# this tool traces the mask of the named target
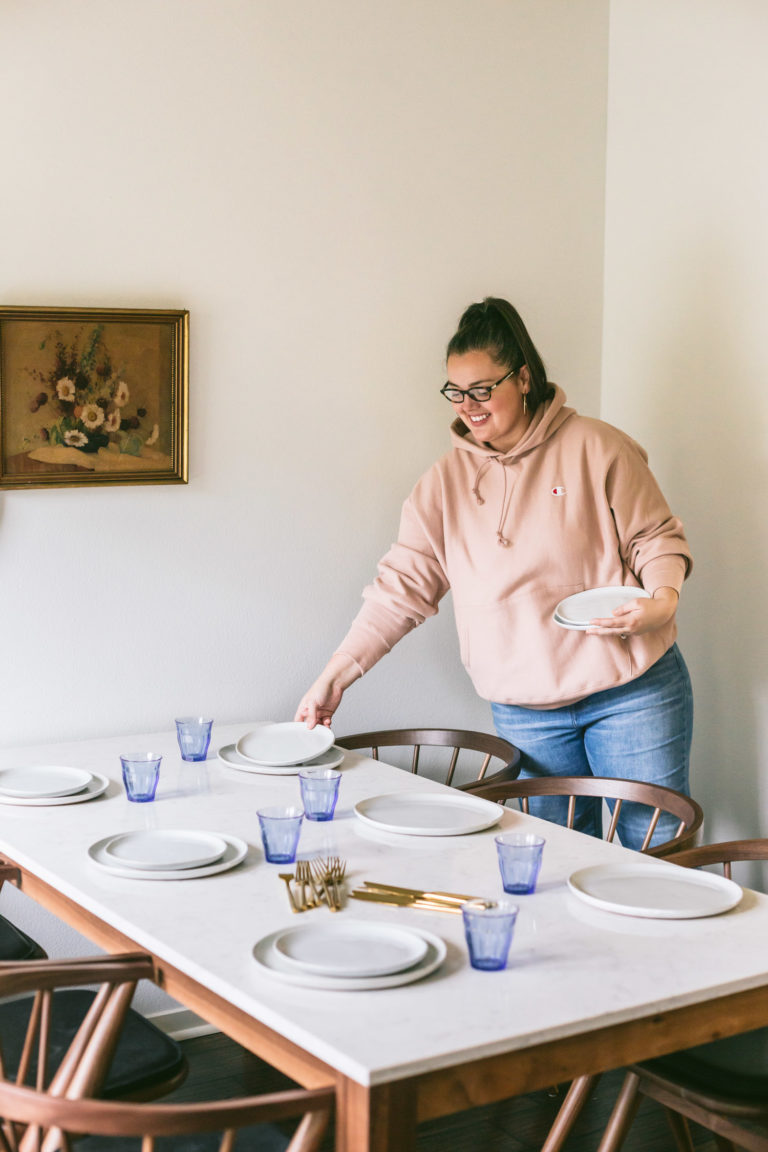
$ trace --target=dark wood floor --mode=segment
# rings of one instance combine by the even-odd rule
[[[540,1092],[421,1125],[418,1136],[418,1152],[537,1152],[559,1107],[560,1100],[546,1092]],[[172,1099],[197,1100],[263,1092],[291,1086],[291,1082],[222,1035],[218,1034],[185,1041],[183,1045],[191,1066],[190,1076]],[[621,1073],[611,1073],[603,1077],[592,1099],[582,1114],[566,1145],[566,1152],[594,1152],[621,1082]],[[674,1143],[662,1110],[654,1102],[644,1101],[631,1132],[624,1145],[623,1152],[674,1152]],[[714,1140],[702,1130],[693,1128],[697,1152],[717,1152]],[[334,1146],[330,1137],[327,1143],[329,1151]]]

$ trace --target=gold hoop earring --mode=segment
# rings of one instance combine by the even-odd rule
[[[527,413],[527,394],[523,392],[523,401],[522,410],[524,415],[528,414]]]

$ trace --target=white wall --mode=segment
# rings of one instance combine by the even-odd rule
[[[603,384],[602,416],[632,432],[649,449],[652,463],[673,506],[684,518],[695,556],[694,573],[684,591],[680,614],[682,645],[693,675],[696,712],[692,789],[708,812],[708,839],[768,834],[768,635],[765,617],[765,582],[768,553],[768,413],[766,315],[768,311],[768,153],[765,146],[765,117],[768,104],[768,8],[763,0],[611,0]]]
[[[0,740],[7,745],[167,727],[179,711],[203,710],[222,720],[291,717],[300,696],[343,634],[378,558],[395,535],[401,501],[420,472],[447,447],[448,409],[436,391],[444,379],[443,348],[464,305],[488,293],[510,296],[527,319],[551,372],[581,409],[599,413],[608,0],[122,0],[6,0],[0,8],[0,157],[0,303],[186,307],[191,313],[191,465],[189,485],[22,491],[0,495]],[[337,731],[416,722],[491,729],[490,714],[463,675],[448,609],[352,689],[338,716]]]

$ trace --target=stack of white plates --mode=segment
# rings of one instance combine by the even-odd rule
[[[554,621],[560,626],[568,629],[585,630],[593,619],[611,617],[615,609],[634,599],[649,597],[649,593],[640,588],[620,586],[590,589],[566,598],[557,605],[553,617]]]
[[[0,770],[0,803],[27,805],[57,805],[81,802],[102,794],[108,786],[107,778],[82,769],[60,766],[34,766],[25,768]]]
[[[344,757],[344,751],[334,746],[334,736],[330,728],[320,725],[310,730],[305,724],[296,722],[266,724],[245,735],[235,744],[227,745],[219,749],[218,756],[227,765],[242,771],[271,775],[296,775],[303,766],[331,768],[339,766]]]
[[[446,946],[440,938],[427,931],[365,921],[358,921],[334,926],[308,925],[278,931],[262,939],[254,948],[254,958],[263,971],[276,979],[295,985],[345,991],[373,990],[401,985],[419,980],[433,972],[445,959]]]
[[[245,843],[233,837],[206,832],[174,830],[157,830],[151,831],[122,833],[104,839],[91,846],[88,854],[94,862],[113,874],[126,877],[151,880],[188,879],[213,874],[233,867],[243,859],[247,851]]]

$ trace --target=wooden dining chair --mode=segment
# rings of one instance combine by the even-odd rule
[[[133,1100],[150,1100],[166,1095],[185,1080],[188,1070],[187,1062],[180,1045],[135,1010],[129,1009],[123,1031],[103,1086],[105,1097]],[[86,989],[68,989],[55,993],[56,1011],[52,1027],[51,1044],[57,1050],[65,1050],[93,1004],[95,993]],[[21,1039],[32,1011],[32,999],[28,997],[0,1004],[0,1032],[9,1038],[5,1051],[7,1069],[15,1070],[21,1061],[22,1051]],[[46,959],[44,948],[9,921],[0,916],[0,962],[20,962]],[[19,870],[8,861],[0,859],[0,888],[4,882],[19,884]]]
[[[38,961],[20,965],[0,965],[0,997],[34,994],[35,1010],[23,1038],[24,1064],[13,1077],[0,1059],[0,1147],[6,1152],[71,1152],[106,1152],[136,1147],[137,1152],[154,1152],[156,1138],[162,1137],[162,1152],[232,1151],[237,1134],[243,1130],[244,1146],[256,1152],[317,1152],[335,1101],[333,1089],[284,1091],[256,1097],[177,1104],[127,1103],[96,1098],[117,1045],[137,980],[153,976],[152,957],[133,954],[71,961]],[[50,1040],[50,1023],[60,991],[96,983],[98,987],[92,1007],[67,1050],[54,1052]],[[298,1121],[294,1134],[284,1135],[283,1121]],[[0,1051],[4,1056],[7,1034],[0,1027]],[[31,1053],[37,1057],[33,1075]]]
[[[642,1097],[653,1099],[665,1107],[678,1152],[694,1152],[688,1122],[693,1121],[713,1133],[719,1152],[733,1152],[737,1148],[753,1152],[768,1152],[768,1027],[759,1029],[630,1066],[599,1146],[599,1152],[618,1152],[630,1128]],[[768,860],[768,839],[753,839],[702,846],[674,855],[672,861],[685,867],[721,865],[726,876],[730,878],[733,862]]]
[[[690,797],[673,789],[639,781],[618,778],[553,776],[513,780],[507,784],[490,781],[473,789],[475,795],[499,802],[518,801],[522,810],[528,813],[530,797],[556,796],[567,798],[567,827],[574,828],[577,797],[599,798],[608,801],[612,806],[610,823],[604,833],[604,839],[614,842],[623,802],[647,808],[647,825],[640,852],[657,857],[666,857],[693,845],[703,820],[703,811],[700,805]],[[672,815],[678,822],[674,836],[660,843],[652,843],[661,813]]]
[[[498,736],[476,731],[430,728],[384,730],[351,735],[336,740],[337,746],[351,750],[370,749],[372,758],[378,761],[380,748],[411,748],[409,770],[417,774],[421,767],[421,752],[424,747],[450,749],[451,753],[447,767],[443,771],[443,783],[472,793],[482,784],[516,779],[520,768],[520,752],[515,746]],[[453,784],[459,757],[462,752],[481,754],[483,758],[478,767],[474,756],[474,776],[462,784]],[[493,760],[500,762],[501,766],[491,776],[486,775]]]
[[[567,798],[567,826],[573,829],[576,813],[576,797],[591,797],[613,802],[610,821],[603,834],[606,840],[614,842],[623,802],[641,805],[647,810],[647,826],[641,849],[644,854],[656,857],[670,856],[693,844],[703,821],[703,810],[695,800],[675,790],[639,781],[596,777],[548,777],[526,779],[497,784],[489,783],[474,790],[474,794],[501,803],[517,801],[524,812],[528,813],[530,797],[558,796]],[[600,1078],[598,1074],[575,1077],[570,1086],[540,1152],[559,1152]],[[674,837],[657,844],[651,844],[661,813],[672,814],[678,822]]]

